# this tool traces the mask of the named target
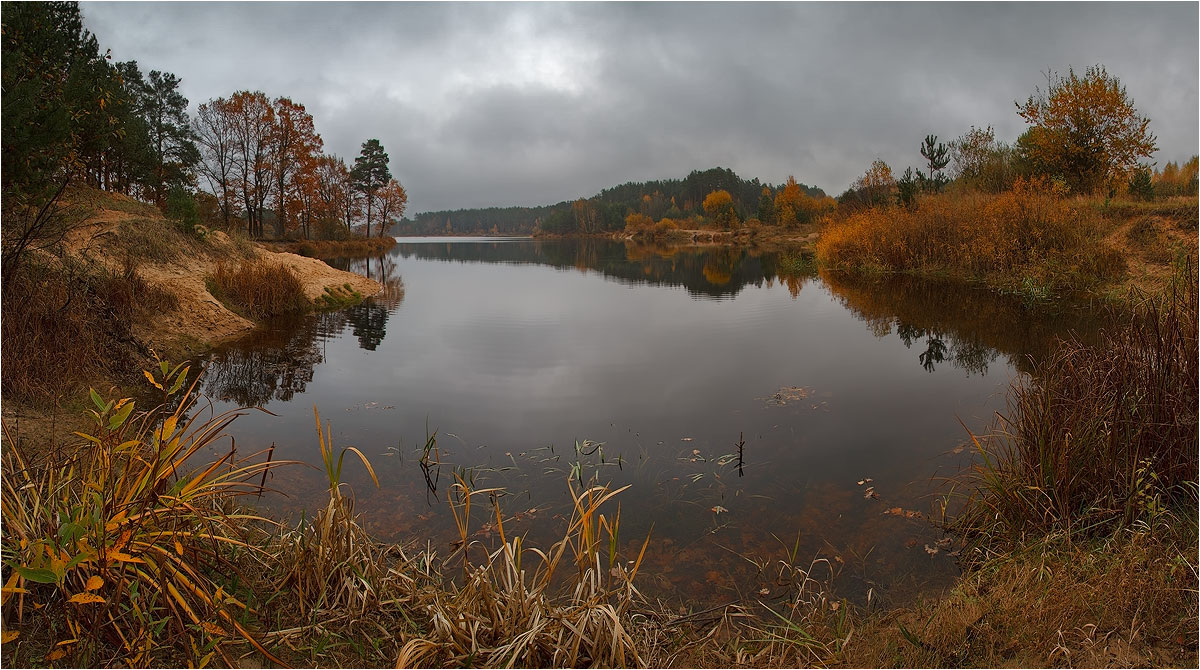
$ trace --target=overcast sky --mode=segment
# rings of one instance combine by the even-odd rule
[[[743,176],[778,184],[791,174],[836,196],[878,156],[898,171],[922,163],[917,147],[928,132],[946,142],[975,126],[994,125],[998,139],[1013,141],[1024,128],[1013,106],[1046,82],[1043,73],[1102,64],[1122,81],[1159,141],[1158,163],[1185,159],[1198,152],[1198,5],[1194,3],[949,4],[701,3],[633,4],[413,3],[83,3],[86,25],[117,60],[137,60],[143,72],[158,68],[178,75],[191,106],[244,89],[290,97],[308,107],[328,151],[352,161],[364,140],[378,137],[390,155],[392,172],[409,191],[409,212],[479,206],[548,204],[584,196],[626,181],[684,177],[690,170],[726,166]]]

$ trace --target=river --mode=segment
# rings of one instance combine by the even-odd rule
[[[347,456],[345,476],[367,529],[382,539],[429,542],[448,553],[455,532],[446,496],[456,472],[477,487],[500,487],[506,533],[528,533],[530,543],[546,547],[561,533],[570,514],[569,479],[577,489],[593,481],[629,489],[620,494],[620,550],[629,558],[651,537],[639,582],[642,591],[669,601],[714,603],[770,595],[781,559],[808,568],[820,579],[835,572],[837,593],[857,602],[903,603],[918,593],[944,588],[957,574],[953,548],[937,529],[948,481],[972,461],[968,431],[983,432],[1004,408],[1010,383],[1070,329],[1089,337],[1097,329],[1085,313],[1049,313],[980,289],[908,278],[857,278],[815,273],[801,255],[720,248],[655,247],[607,241],[474,238],[403,238],[385,257],[329,261],[380,280],[386,291],[354,308],[276,322],[211,354],[202,386],[218,410],[257,405],[272,413],[249,412],[230,427],[241,455],[276,444],[275,458],[320,464],[312,408],[330,425],[336,446],[354,445],[369,457],[382,483],[376,489],[357,460]],[[262,507],[293,523],[319,506],[325,494],[324,474],[314,467],[277,469]],[[487,547],[499,541],[486,498],[473,515],[473,537]],[[420,467],[426,436],[437,433],[433,468]]]

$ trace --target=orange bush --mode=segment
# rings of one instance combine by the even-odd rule
[[[856,213],[826,228],[817,244],[817,256],[823,264],[836,268],[864,268],[884,271],[955,274],[1009,288],[1032,281],[1051,290],[1090,284],[1116,275],[1124,261],[1101,243],[1096,214],[1088,208],[1076,208],[1062,198],[1057,188],[1045,180],[1017,181],[1012,190],[996,195],[974,193],[934,196],[922,200],[918,209],[876,208]]]

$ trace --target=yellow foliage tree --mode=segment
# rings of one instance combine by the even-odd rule
[[[727,190],[716,190],[709,193],[704,200],[702,206],[705,212],[718,227],[725,229],[737,228],[740,223],[735,210],[732,197]]]
[[[1150,157],[1157,148],[1155,136],[1148,131],[1149,119],[1139,115],[1118,78],[1108,74],[1103,66],[1088,67],[1082,78],[1070,69],[1066,78],[1050,74],[1046,91],[1036,90],[1024,104],[1017,103],[1018,114],[1039,131],[1031,134],[1024,148],[1031,162],[1043,166],[1077,192],[1090,193],[1102,188],[1110,188],[1138,166],[1139,159]]]

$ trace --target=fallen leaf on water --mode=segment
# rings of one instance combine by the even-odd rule
[[[958,445],[949,452],[955,455],[962,453],[966,447],[965,443]]]
[[[940,548],[948,548],[952,543],[952,538],[947,537],[939,540],[936,542],[936,546]]]
[[[694,456],[698,456],[701,454],[700,450],[696,449],[694,449],[692,453],[693,453]]]
[[[869,478],[865,478],[863,479],[858,481],[857,483],[860,487],[861,486],[865,484],[873,482],[873,479]]]
[[[770,589],[766,587],[764,587],[758,591],[759,595],[764,596],[765,596],[769,595],[770,591]]]
[[[868,487],[864,492],[864,499],[879,499],[879,495],[875,492],[874,487]]]
[[[719,505],[718,505],[711,508],[711,511],[716,514],[727,513],[729,510]]]
[[[681,438],[681,441],[691,441],[694,439],[691,437],[685,437]]]
[[[905,547],[910,549],[916,546],[920,542],[915,538],[909,538],[905,543]]]
[[[882,514],[887,515],[899,516],[904,518],[915,519],[919,519],[923,517],[921,512],[913,510],[906,510],[900,507],[893,507],[883,512]]]
[[[924,549],[928,554],[932,556],[940,552],[936,547],[932,547],[928,544],[924,544]]]

